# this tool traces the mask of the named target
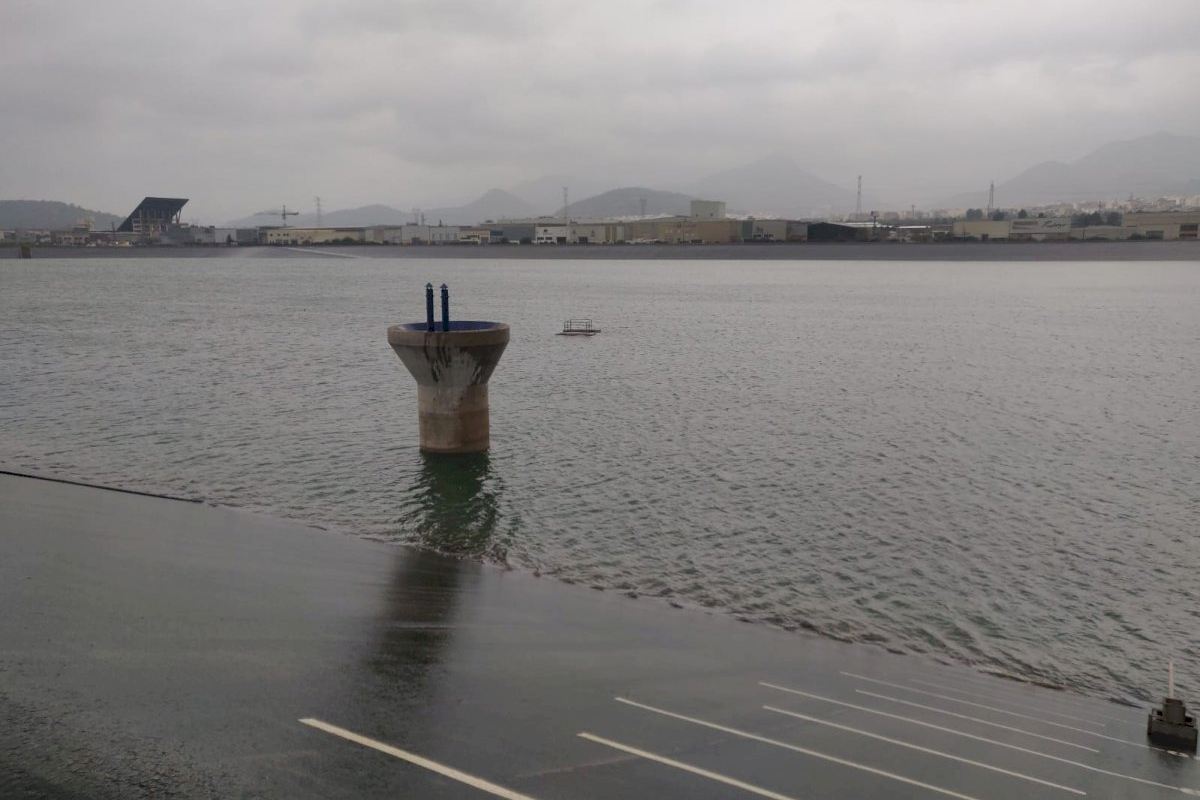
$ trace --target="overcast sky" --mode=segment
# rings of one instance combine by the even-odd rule
[[[318,194],[327,210],[379,202],[406,208],[461,203],[489,188],[558,173],[667,188],[777,151],[818,175],[851,189],[859,171],[871,193],[902,205],[1000,181],[1041,160],[1070,160],[1105,142],[1161,131],[1200,134],[1200,0],[1081,1],[889,0],[751,2],[468,0],[267,0],[182,3],[4,0],[0,30],[0,199],[59,199],[124,214],[145,194],[191,197],[184,219],[217,222],[284,202],[307,212]]]

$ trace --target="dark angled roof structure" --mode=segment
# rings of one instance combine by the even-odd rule
[[[152,230],[160,230],[170,223],[178,222],[178,216],[183,206],[189,201],[185,198],[145,197],[116,230],[120,232],[148,232]]]

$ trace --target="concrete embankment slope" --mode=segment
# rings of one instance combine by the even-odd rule
[[[1146,747],[1141,711],[863,647],[778,632],[447,558],[349,538],[228,509],[0,474],[0,797],[632,798],[909,798],[1176,797],[1200,785],[1197,761]]]

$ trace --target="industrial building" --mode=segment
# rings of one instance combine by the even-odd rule
[[[570,225],[569,240],[571,244],[613,244],[625,242],[626,238],[625,229],[625,224],[620,222],[597,221],[595,222],[575,222]]]
[[[1130,229],[1131,237],[1167,240],[1197,240],[1200,229],[1200,211],[1175,211],[1171,212],[1131,212],[1124,214],[1123,227]]]
[[[702,219],[706,220],[723,219],[726,217],[726,203],[722,201],[698,200],[692,200],[690,203],[690,217],[694,219]]]
[[[166,232],[170,227],[180,225],[180,216],[182,208],[189,200],[185,198],[145,197],[116,230],[120,232],[131,233],[146,237],[158,236]]]
[[[493,241],[498,241],[492,229],[485,226],[469,226],[460,228],[459,235],[459,242],[464,243],[476,244],[480,245],[493,243]]]
[[[1200,229],[1200,211],[1193,212],[1180,211],[1176,212],[1129,212],[1124,215],[1121,225],[1073,225],[1069,216],[1033,217],[999,220],[960,220],[953,223],[952,236],[957,239],[988,241],[1039,242],[1059,242],[1073,240],[1102,240],[1117,241],[1131,239],[1172,240],[1197,240]]]
[[[1071,228],[1069,232],[1070,240],[1091,240],[1122,241],[1132,238],[1133,229],[1118,225],[1087,225]]]
[[[753,219],[744,221],[741,232],[742,239],[748,241],[787,241],[789,237],[789,221],[782,219]]]
[[[147,196],[115,230],[95,231],[85,222],[67,230],[21,232],[22,241],[66,246],[197,245],[215,246],[387,244],[391,245],[508,244],[614,245],[652,243],[675,244],[718,244],[790,242],[929,242],[947,240],[1033,242],[1146,239],[1159,240],[1200,240],[1200,211],[1129,211],[1120,221],[1112,214],[1078,213],[1075,207],[1044,208],[1042,214],[1004,219],[963,219],[935,224],[900,224],[900,215],[892,211],[844,222],[727,216],[726,202],[717,200],[691,199],[688,215],[583,219],[541,217],[462,225],[401,224],[345,227],[279,225],[242,228],[185,225],[180,213],[189,199]],[[1083,225],[1088,218],[1105,224]]]
[[[953,223],[952,238],[959,239],[986,241],[1031,241],[1035,242],[1052,241],[1065,241],[1071,238],[1071,220],[1066,217],[1029,217],[1015,219],[993,220],[989,219],[973,220],[960,220]]]
[[[658,242],[672,244],[721,244],[741,241],[741,220],[682,217],[667,217],[655,219],[630,221],[625,225],[629,242]]]
[[[811,241],[832,242],[859,242],[878,241],[889,237],[890,227],[870,222],[845,222],[841,223],[827,222],[815,222],[807,224],[807,240]]]
[[[533,241],[534,244],[568,244],[569,226],[565,224],[549,224],[536,226]]]
[[[1071,222],[1070,218],[1064,217],[1029,217],[1008,220],[1009,228],[1008,238],[1013,241],[1065,241],[1070,238]]]
[[[263,229],[261,239],[262,243],[270,245],[304,245],[327,244],[345,244],[362,243],[366,241],[366,229],[361,227],[315,228],[282,227]]]

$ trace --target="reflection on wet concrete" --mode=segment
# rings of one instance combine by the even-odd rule
[[[444,659],[453,637],[458,606],[464,595],[462,583],[470,580],[478,565],[465,561],[450,561],[429,551],[503,560],[504,544],[496,540],[499,491],[487,453],[453,455],[420,453],[421,463],[415,486],[409,493],[414,499],[403,511],[398,524],[422,550],[405,548],[397,557],[378,620],[379,640],[367,658],[371,671],[412,695],[426,692],[429,671]]]
[[[409,693],[423,686],[428,668],[441,662],[453,636],[456,611],[465,571],[474,566],[466,562],[455,562],[424,551],[406,549],[396,555],[393,575],[385,594],[377,623],[380,638],[368,657],[370,669],[378,676],[395,680],[397,686],[404,686]]]
[[[422,464],[411,497],[398,522],[407,539],[422,547],[444,553],[482,557],[504,562],[507,550],[506,537],[497,537],[499,513],[498,508],[502,486],[492,471],[489,455],[485,453],[450,455],[421,453]]]

